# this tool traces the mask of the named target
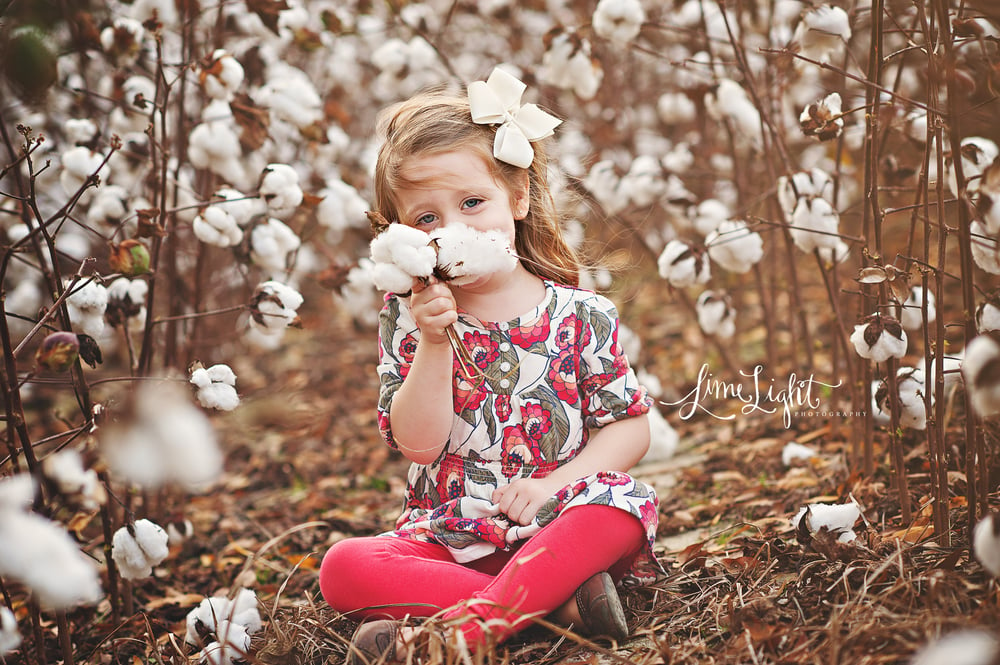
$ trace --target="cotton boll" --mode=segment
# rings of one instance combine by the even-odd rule
[[[832,177],[825,171],[819,168],[813,168],[807,171],[801,171],[794,173],[790,176],[781,176],[778,181],[777,188],[777,198],[782,209],[787,217],[791,217],[798,206],[802,198],[820,197],[828,201],[832,200],[834,189],[834,182]]]
[[[616,214],[628,206],[628,193],[621,187],[621,178],[616,174],[613,160],[600,160],[593,165],[582,184],[594,197],[604,210],[610,215]]]
[[[626,44],[637,36],[645,19],[645,13],[639,0],[600,0],[595,9],[592,19],[592,24],[595,34],[618,44]]]
[[[100,337],[103,332],[105,324],[104,316],[108,303],[108,289],[94,280],[81,284],[77,284],[71,287],[69,281],[65,288],[72,288],[71,294],[65,299],[71,323],[82,332],[96,338]]]
[[[322,101],[313,83],[305,72],[290,65],[281,63],[269,67],[267,82],[253,96],[257,103],[270,109],[271,114],[277,119],[289,123],[300,130],[318,122],[323,119]]]
[[[0,480],[0,516],[6,511],[19,511],[28,509],[34,502],[37,486],[34,477],[27,473],[20,473]]]
[[[119,17],[114,19],[113,24],[103,29],[100,34],[99,39],[104,52],[117,67],[127,68],[135,64],[141,52],[145,31],[140,21],[126,17]]]
[[[835,247],[818,247],[816,250],[820,259],[828,270],[837,264],[842,263],[850,256],[850,246],[842,239],[838,237],[837,242]]]
[[[348,271],[345,282],[341,286],[339,291],[334,290],[333,297],[335,305],[339,308],[347,311],[355,323],[367,327],[377,326],[378,314],[381,304],[381,293],[374,283],[373,272],[375,264],[370,258],[363,257]]]
[[[301,242],[298,236],[286,225],[278,219],[270,218],[259,224],[254,226],[250,234],[250,255],[252,260],[270,275],[277,275],[287,270],[290,255],[300,247]]]
[[[980,416],[984,418],[1000,412],[1000,375],[997,371],[1000,360],[1000,345],[993,331],[975,336],[967,345],[961,367],[962,376],[974,410]]]
[[[426,233],[403,224],[392,223],[372,240],[369,247],[371,258],[374,263],[372,277],[377,288],[395,293],[406,293],[412,288],[412,279],[429,277],[437,263],[437,255],[435,249],[428,244],[429,238]]]
[[[69,119],[64,122],[63,127],[68,141],[76,145],[82,145],[91,143],[97,136],[99,129],[96,123],[91,118],[82,118],[78,119]]]
[[[924,402],[925,386],[924,374],[922,370],[910,367],[901,367],[897,372],[896,378],[897,400],[899,408],[898,422],[900,426],[920,430],[926,429],[926,411]],[[883,381],[874,392],[874,399],[879,411],[887,416],[892,413],[893,402],[890,398],[888,383]]]
[[[298,173],[289,165],[273,163],[265,167],[259,189],[260,195],[267,205],[270,213],[277,217],[282,217],[292,214],[302,201],[304,196],[300,186]]]
[[[96,226],[100,225],[117,226],[129,211],[128,206],[129,194],[125,188],[117,185],[109,185],[100,187],[94,195],[87,212],[87,221],[91,224]]]
[[[318,222],[331,231],[334,239],[339,239],[346,230],[353,228],[364,228],[368,222],[365,213],[370,207],[368,203],[353,186],[341,180],[329,180],[325,189],[318,193],[323,198],[317,207],[316,214]]]
[[[87,510],[96,511],[106,500],[106,493],[94,469],[85,469],[81,454],[76,449],[64,449],[63,451],[50,455],[43,460],[42,467],[44,475],[53,482],[60,492],[65,495],[79,498],[81,506]]]
[[[640,465],[667,460],[675,454],[679,441],[679,435],[664,417],[658,408],[651,408],[647,415],[650,431],[650,446],[639,462]]]
[[[101,598],[102,592],[96,567],[91,559],[84,555],[63,527],[36,514],[14,510],[0,512],[0,575],[24,584],[38,599],[44,608],[67,609],[83,604],[93,604]]]
[[[239,244],[243,238],[243,232],[236,220],[223,206],[209,206],[193,219],[192,229],[196,237],[204,243],[220,247],[231,247]]]
[[[122,84],[120,92],[122,103],[114,108],[109,115],[109,125],[112,132],[121,136],[129,134],[142,134],[150,125],[151,117],[159,120],[158,116],[151,115],[156,97],[156,84],[149,78],[142,76],[131,76]]]
[[[178,386],[172,383],[143,383],[135,390],[136,401],[132,418],[104,427],[100,445],[111,472],[125,480],[147,489],[155,489],[168,484],[176,484],[189,492],[200,492],[217,479],[222,469],[223,460],[212,425],[202,411],[191,403],[187,394]]]
[[[208,97],[215,99],[227,101],[232,100],[244,79],[244,70],[241,64],[230,54],[223,49],[216,49],[209,58],[197,72],[199,81]]]
[[[189,612],[186,618],[186,627],[185,642],[194,645],[203,645],[206,635],[215,635],[221,639],[225,636],[228,624],[240,626],[247,635],[256,632],[262,627],[256,596],[252,589],[242,588],[233,600],[223,597],[204,598],[197,607]]]
[[[727,271],[743,274],[749,271],[763,256],[763,241],[758,233],[750,231],[745,222],[738,220],[728,220],[721,223],[718,229],[709,233],[705,242],[709,257]]]
[[[706,334],[713,335],[725,339],[731,338],[735,332],[735,318],[736,312],[731,303],[729,296],[723,292],[707,290],[700,295],[696,303],[696,309],[699,325]]]
[[[575,31],[561,29],[551,35],[538,74],[540,81],[561,89],[570,90],[581,99],[587,100],[594,97],[603,79],[603,71],[599,61],[592,57],[592,49],[589,39],[580,37]]]
[[[996,239],[990,235],[979,220],[973,220],[970,225],[971,243],[971,252],[974,260],[978,267],[992,274],[1000,274],[1000,256],[998,256],[998,247]]]
[[[294,289],[282,283],[272,280],[259,284],[256,288],[249,305],[252,316],[251,323],[272,331],[284,329],[296,323],[298,319],[297,310],[304,301],[302,295]]]
[[[98,173],[104,160],[104,155],[84,146],[76,146],[62,153],[61,160],[60,182],[66,194],[71,195],[78,191],[92,174]]]
[[[856,539],[856,535],[853,529],[854,524],[861,515],[860,508],[853,502],[843,504],[834,504],[816,503],[803,506],[791,520],[793,527],[798,528],[801,520],[806,519],[805,525],[811,533],[816,533],[824,528],[834,534],[838,534],[838,541],[844,543],[850,542]]]
[[[722,223],[730,218],[731,213],[729,207],[717,199],[711,198],[702,201],[688,210],[687,215],[697,232],[705,236],[717,230]]]
[[[188,138],[188,157],[192,166],[198,169],[206,169],[219,176],[229,183],[241,187],[246,185],[248,180],[247,173],[242,161],[242,149],[231,113],[226,116],[201,123],[193,128]]]
[[[907,347],[907,337],[902,327],[896,319],[878,313],[867,316],[861,324],[856,325],[850,339],[859,355],[875,362],[883,362],[891,357],[901,358],[905,355]]]
[[[739,144],[757,149],[762,146],[762,134],[760,113],[746,91],[739,83],[724,77],[714,89],[705,94],[704,102],[708,114],[717,121],[722,122],[729,121],[734,131],[735,139]]]
[[[976,629],[960,629],[927,644],[915,653],[909,665],[993,665],[1000,656],[1000,643],[994,633]]]
[[[136,580],[146,578],[152,574],[152,568],[164,560],[168,553],[168,536],[162,528],[149,520],[141,519],[132,524],[132,532],[126,527],[119,528],[113,536],[112,557],[122,577],[129,580]]]
[[[628,171],[620,182],[620,188],[634,205],[640,207],[646,207],[652,205],[665,191],[665,184],[661,167],[658,160],[650,155],[640,155],[633,160]]]
[[[704,251],[686,242],[679,240],[670,240],[658,257],[657,263],[660,276],[669,281],[673,287],[682,288],[705,283],[710,279],[710,270],[708,258]]]
[[[810,104],[804,108],[799,117],[800,127],[805,135],[817,137],[820,141],[826,141],[839,137],[844,127],[844,120],[841,114],[842,110],[840,94],[835,92],[829,94],[821,100]]]
[[[202,658],[210,665],[233,665],[244,662],[250,647],[250,638],[245,627],[233,622],[223,620],[219,622],[217,630],[219,641],[208,644],[202,651]]]
[[[197,400],[203,407],[226,411],[231,411],[239,405],[239,397],[235,389],[236,375],[228,365],[218,364],[208,368],[198,367],[191,372],[190,382],[198,388],[197,395]]]
[[[992,302],[988,300],[983,302],[977,307],[976,316],[977,331],[981,333],[992,330],[1000,330],[1000,307]]]
[[[808,254],[819,248],[835,249],[837,245],[839,226],[839,214],[826,199],[818,198],[800,198],[792,215],[789,230],[794,244]]]
[[[0,657],[1,657],[17,648],[21,644],[22,639],[18,629],[16,618],[11,610],[5,606],[0,606]]]
[[[928,317],[927,324],[933,323],[936,319],[935,299],[933,292],[925,291],[919,284],[911,287],[910,294],[901,307],[896,309],[900,312],[899,320],[904,329],[912,331],[921,329],[923,325],[922,310],[924,300],[926,296]]]
[[[1000,577],[1000,513],[991,512],[980,519],[973,530],[973,551],[977,560],[994,577]]]
[[[958,152],[961,157],[962,172],[966,191],[970,194],[977,192],[981,185],[983,173],[1000,155],[1000,149],[994,141],[983,137],[974,136],[962,139],[961,146]],[[955,197],[959,196],[957,177],[954,167],[954,154],[946,160],[946,169],[945,178],[951,192]]]
[[[657,112],[661,121],[668,125],[673,125],[691,122],[697,118],[697,109],[693,100],[686,94],[679,92],[669,92],[661,95],[657,101]]]
[[[804,14],[793,35],[793,40],[799,47],[800,51],[805,57],[825,63],[830,62],[833,57],[843,50],[851,36],[850,18],[843,8],[823,5]]]
[[[481,277],[492,274],[510,272],[517,266],[517,257],[511,248],[509,239],[505,233],[497,230],[480,231],[464,224],[453,224],[433,230],[430,234],[430,241],[437,249],[436,265],[450,282],[458,286],[469,284]]]
[[[807,461],[816,457],[816,451],[809,447],[798,443],[794,441],[790,441],[782,448],[782,464],[786,467],[791,467],[798,461]]]
[[[148,292],[148,283],[142,279],[130,279],[126,277],[121,277],[111,282],[108,287],[108,303],[106,311],[106,321],[114,326],[127,325],[132,332],[144,326],[147,313],[145,302]]]

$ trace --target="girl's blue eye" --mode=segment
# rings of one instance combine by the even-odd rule
[[[462,209],[470,209],[483,202],[483,199],[477,198],[470,198],[462,202]]]
[[[426,214],[417,218],[415,222],[415,226],[422,226],[431,224],[435,222],[435,216],[431,214]]]

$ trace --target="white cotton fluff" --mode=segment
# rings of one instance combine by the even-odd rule
[[[211,665],[233,665],[246,662],[246,656],[250,650],[251,639],[246,627],[237,623],[223,620],[219,622],[217,629],[219,640],[207,644],[202,652],[202,661]]]
[[[187,491],[198,492],[209,486],[221,473],[223,460],[212,425],[202,410],[192,404],[186,392],[179,386],[172,383],[144,382],[136,390],[136,407],[132,420],[105,426],[101,440],[102,450],[112,474],[146,489],[155,489],[168,484],[176,484]]]
[[[338,239],[345,230],[352,228],[364,228],[368,222],[365,213],[370,207],[368,203],[353,186],[341,180],[331,179],[326,183],[326,188],[320,191],[319,196],[323,197],[316,210],[317,221],[332,232]]]
[[[713,119],[719,122],[729,121],[734,131],[734,138],[739,143],[756,148],[760,148],[762,144],[762,133],[760,113],[747,92],[740,84],[730,79],[725,78],[720,81],[715,89],[705,94],[704,99],[706,110]]]
[[[126,319],[130,330],[134,331],[144,326],[147,314],[146,301],[148,291],[148,282],[143,279],[130,279],[123,276],[111,282],[108,286],[108,310]]]
[[[671,148],[667,153],[663,155],[660,161],[663,168],[672,174],[687,172],[694,164],[694,156],[687,142],[680,142]]]
[[[795,245],[808,254],[819,248],[833,249],[837,246],[839,227],[839,214],[827,200],[820,197],[800,198],[791,217],[789,231]]]
[[[102,595],[98,572],[92,560],[83,554],[71,537],[61,525],[35,514],[18,510],[0,511],[0,575],[22,583],[31,590],[46,609],[67,609],[78,605],[96,603]]]
[[[602,37],[619,44],[626,44],[637,36],[645,19],[645,14],[640,0],[600,0],[595,9],[592,20],[592,26],[595,33]]]
[[[142,41],[145,35],[145,29],[140,21],[123,16],[115,18],[112,24],[101,31],[99,38],[103,50],[113,56],[116,64],[120,67],[126,67],[135,63],[140,53]],[[119,45],[124,42],[120,35],[127,34],[132,42],[124,51]]]
[[[195,236],[204,243],[220,247],[230,247],[239,244],[243,238],[243,231],[235,218],[224,205],[212,205],[207,207],[198,215],[194,218],[192,226]]]
[[[322,99],[306,73],[296,67],[283,63],[278,63],[269,67],[265,84],[253,96],[257,103],[268,108],[275,118],[289,123],[301,130],[323,119]]]
[[[61,160],[60,182],[66,194],[73,195],[91,175],[98,173],[104,159],[102,154],[84,146],[75,146],[62,153]]]
[[[689,243],[677,239],[669,241],[659,256],[657,262],[659,274],[673,286],[679,288],[683,288],[708,282],[710,275],[710,265],[706,256]]]
[[[722,223],[730,218],[730,209],[724,202],[712,198],[703,200],[688,210],[687,215],[696,231],[704,236],[708,235],[719,228]]]
[[[842,111],[842,101],[839,93],[833,92],[816,102],[811,103],[804,107],[799,117],[800,126],[806,135],[814,135],[824,140],[835,138],[842,133],[844,125],[844,119],[841,115]]]
[[[669,92],[661,95],[657,101],[657,111],[659,119],[667,125],[681,124],[693,121],[697,116],[697,108],[693,100],[688,96],[680,92]]]
[[[973,553],[981,565],[994,577],[1000,577],[1000,513],[991,512],[983,516],[976,525],[973,532]]]
[[[22,638],[18,629],[16,618],[11,610],[5,606],[0,606],[0,657],[16,649],[22,643]]]
[[[991,333],[977,335],[967,344],[961,366],[961,373],[974,410],[980,416],[985,418],[1000,413],[1000,383],[997,379],[996,367],[1000,360],[1000,345]]]
[[[579,99],[588,100],[595,96],[603,80],[603,70],[598,59],[592,58],[592,48],[589,40],[567,31],[560,31],[552,37],[547,50],[543,56],[541,67],[538,72],[540,81],[559,88],[572,91]]]
[[[140,134],[146,130],[150,123],[151,114],[156,95],[156,84],[149,78],[137,75],[129,77],[121,86],[122,103],[114,107],[109,115],[109,124],[112,131],[120,135],[135,134]]]
[[[288,260],[291,253],[299,249],[301,241],[294,231],[277,218],[270,218],[265,221],[254,226],[250,234],[250,255],[252,260],[270,275],[275,275],[286,271],[288,267]]]
[[[305,197],[299,183],[299,177],[294,168],[286,164],[273,163],[267,165],[263,171],[259,191],[261,197],[267,205],[270,214],[279,217],[283,217],[293,213]]]
[[[824,528],[833,533],[838,535],[838,542],[846,543],[856,539],[856,534],[853,530],[854,523],[862,514],[857,504],[853,502],[843,504],[836,504],[816,503],[801,507],[798,512],[791,520],[793,527],[798,528],[800,522],[805,516],[807,529],[814,534]]]
[[[162,562],[169,553],[167,533],[158,525],[146,519],[140,519],[133,524],[134,534],[124,526],[118,529],[113,536],[112,549],[112,557],[122,577],[128,580],[136,580],[146,578],[152,574],[152,568]]]
[[[82,507],[87,510],[96,511],[106,500],[106,492],[95,470],[85,468],[81,454],[76,449],[64,449],[45,458],[42,463],[43,474],[54,483],[61,493],[79,497]]]
[[[105,325],[104,316],[108,303],[108,291],[106,287],[95,281],[90,281],[82,285],[78,284],[72,287],[72,293],[65,300],[72,325],[84,333],[97,338],[103,333]],[[66,282],[66,288],[70,288],[71,282]]]
[[[961,146],[958,152],[961,156],[962,174],[965,181],[965,189],[970,195],[980,190],[984,171],[1000,156],[1000,149],[994,141],[983,137],[974,136],[962,139]],[[946,163],[945,179],[953,196],[958,196],[958,190],[957,175],[954,168],[954,155]]]
[[[718,291],[706,290],[699,297],[696,303],[696,309],[699,325],[706,334],[713,335],[725,339],[731,338],[735,332],[735,321],[736,311],[732,306],[728,295]]]
[[[992,274],[1000,274],[1000,256],[998,256],[998,245],[996,239],[990,234],[979,220],[973,220],[970,225],[971,243],[971,252],[974,260],[978,267]]]
[[[230,367],[224,364],[217,364],[207,368],[199,367],[191,372],[190,382],[198,388],[196,398],[201,405],[206,408],[212,408],[223,411],[230,411],[236,408],[240,401],[235,386],[237,377]]]
[[[266,212],[266,205],[256,196],[249,196],[236,189],[228,187],[222,187],[213,194],[212,204],[221,207],[234,218],[240,227],[246,227],[256,215]]]
[[[896,383],[900,410],[899,415],[899,426],[920,430],[926,430],[926,406],[924,400],[926,388],[923,370],[911,367],[901,367],[897,370]]]
[[[650,432],[650,442],[649,447],[638,464],[645,464],[663,461],[671,458],[675,453],[679,443],[679,436],[676,431],[664,417],[658,408],[651,408],[647,415]]]
[[[845,44],[851,37],[850,19],[845,9],[823,5],[804,14],[793,35],[793,42],[797,44],[802,55],[814,60],[825,63],[830,61],[832,57],[845,48]]]
[[[339,291],[334,291],[333,298],[337,306],[347,311],[355,322],[368,327],[374,327],[377,323],[381,300],[381,294],[373,282],[374,261],[366,257],[361,257],[357,264],[348,271],[345,283],[340,287]]]
[[[709,257],[727,271],[743,274],[749,271],[763,256],[763,240],[759,234],[750,230],[742,220],[728,220],[722,222],[717,229],[708,234],[705,241]]]
[[[199,605],[186,615],[186,625],[185,642],[198,646],[204,643],[204,635],[211,634],[222,639],[226,633],[227,625],[235,625],[243,628],[244,633],[251,634],[261,629],[262,625],[255,593],[251,589],[242,588],[233,600],[223,597],[212,597],[203,599]]]
[[[984,301],[977,307],[976,316],[977,331],[981,333],[992,330],[1000,330],[1000,307],[989,301]]]
[[[923,316],[923,304],[926,297],[927,305],[927,324],[933,323],[936,319],[935,297],[933,292],[924,290],[922,286],[916,285],[911,288],[909,297],[902,303],[899,319],[902,326],[909,331],[919,330],[924,325]]]
[[[399,223],[392,223],[370,242],[370,256],[374,263],[373,278],[376,287],[381,290],[396,293],[405,293],[412,289],[413,278],[426,278],[431,275],[437,263],[437,253],[429,243],[429,236],[422,231]]]
[[[954,631],[928,643],[915,653],[908,665],[993,665],[1000,656],[1000,642],[994,632],[985,630],[968,628]]]
[[[794,441],[787,442],[782,450],[782,464],[786,467],[791,467],[797,461],[804,461],[816,457],[816,451],[809,447]]]
[[[87,221],[93,225],[118,225],[128,212],[128,204],[129,196],[126,188],[116,185],[108,185],[100,188],[94,196],[87,210]]]
[[[843,239],[838,237],[836,246],[832,248],[828,247],[819,247],[817,250],[819,257],[826,267],[830,267],[843,262],[850,256],[850,247]]]
[[[639,207],[646,207],[651,205],[665,193],[666,187],[663,171],[658,159],[650,155],[639,155],[632,162],[628,171],[621,179],[619,187],[632,204]]]
[[[199,77],[205,92],[210,98],[228,101],[233,98],[244,79],[244,70],[241,64],[230,54],[223,49],[218,49],[213,52],[210,66],[206,69],[201,71]]]
[[[234,186],[245,186],[247,179],[247,174],[242,157],[242,150],[236,123],[228,103],[217,100],[206,106],[202,113],[202,122],[193,128],[188,138],[188,158],[195,169],[207,169]]]
[[[470,283],[479,277],[496,273],[510,272],[516,267],[518,259],[510,246],[509,238],[499,230],[480,231],[463,224],[453,224],[433,230],[428,237],[437,249],[436,265],[450,278],[451,283],[460,286]]]
[[[609,215],[613,215],[626,208],[629,202],[629,194],[621,187],[621,178],[616,174],[613,160],[602,160],[594,163],[581,184],[586,188]]]
[[[256,312],[249,323],[271,331],[283,331],[297,319],[297,310],[304,301],[303,296],[296,290],[280,282],[271,280],[260,284],[256,288],[252,299]]]
[[[30,507],[34,501],[37,485],[33,476],[28,473],[19,473],[0,481],[0,515],[5,511],[22,511]]]
[[[99,129],[96,123],[91,118],[81,118],[79,119],[69,119],[65,121],[63,125],[66,135],[66,140],[74,144],[83,144],[88,143],[96,137]]]
[[[908,341],[905,332],[894,318],[880,315],[873,315],[868,317],[865,323],[855,325],[854,330],[850,337],[856,351],[862,358],[866,358],[876,362],[885,362],[889,357],[901,358],[905,355]]]
[[[778,201],[786,216],[790,218],[798,206],[800,199],[818,197],[828,200],[832,199],[834,191],[834,182],[832,177],[825,171],[819,168],[813,168],[807,171],[796,172],[789,176],[780,176],[777,185],[777,195]]]

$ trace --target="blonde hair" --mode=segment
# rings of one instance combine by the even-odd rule
[[[515,223],[515,250],[527,270],[540,277],[561,284],[578,286],[581,264],[576,252],[567,244],[563,236],[555,204],[547,182],[548,159],[544,141],[533,142],[534,160],[527,170],[498,161],[491,153],[496,129],[488,125],[475,124],[472,120],[467,97],[444,88],[436,88],[418,94],[410,99],[387,108],[379,114],[377,130],[384,141],[378,153],[374,177],[375,208],[378,213],[391,222],[397,222],[399,218],[398,203],[394,195],[397,190],[411,184],[402,175],[401,168],[405,160],[412,157],[468,149],[481,156],[495,179],[511,193],[522,187],[527,172],[529,186],[529,211],[524,219]]]

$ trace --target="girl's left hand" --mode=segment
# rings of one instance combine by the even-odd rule
[[[492,495],[492,501],[497,504],[501,512],[506,515],[513,521],[522,525],[529,525],[540,509],[562,486],[547,478],[522,478],[495,490]]]

